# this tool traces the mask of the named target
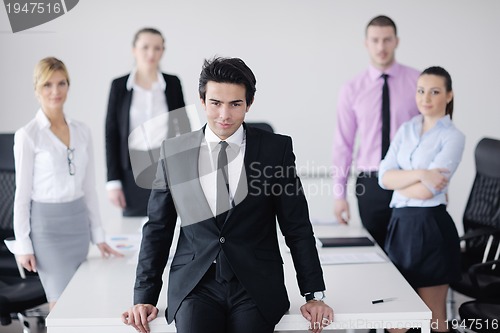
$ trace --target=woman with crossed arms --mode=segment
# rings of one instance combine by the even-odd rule
[[[440,67],[430,67],[422,72],[417,83],[416,101],[420,114],[401,126],[392,142],[388,152],[380,165],[379,174],[379,183],[382,188],[395,190],[390,205],[393,211],[385,244],[385,250],[392,261],[432,311],[432,329],[438,332],[447,332],[446,315],[446,297],[449,284],[460,276],[460,248],[459,237],[454,223],[446,209],[448,183],[458,166],[464,149],[465,135],[455,127],[451,120],[453,112],[453,95],[451,78],[448,72]]]

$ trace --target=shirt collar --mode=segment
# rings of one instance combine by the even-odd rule
[[[401,65],[396,62],[394,62],[391,66],[383,71],[375,67],[371,64],[369,66],[369,70],[368,68],[370,78],[374,81],[378,80],[381,76],[383,74],[387,74],[390,76],[388,77],[394,76],[398,76],[400,69]]]
[[[452,123],[451,118],[449,114],[445,115],[445,116],[438,120],[437,124],[442,126],[447,127],[451,126]]]
[[[51,125],[49,118],[46,115],[41,108],[37,111],[35,118],[38,125],[40,129],[49,128]],[[65,120],[68,125],[72,124],[71,123],[71,120],[65,117]]]
[[[244,128],[241,124],[240,127],[229,137],[225,141],[229,144],[229,148],[230,148],[236,152],[239,151],[240,147],[244,140]],[[205,139],[211,152],[215,149],[221,140],[211,129],[207,124],[205,131]]]
[[[413,125],[417,133],[420,133],[422,128],[423,122],[423,117],[421,114],[416,116],[412,119]],[[452,123],[450,115],[445,115],[437,121],[436,126],[448,127],[452,125]]]
[[[130,74],[127,81],[126,86],[127,90],[129,91],[133,89],[138,87],[135,83],[135,77],[137,70],[135,67]],[[158,85],[161,90],[165,90],[166,88],[166,82],[162,74],[158,70],[157,75],[157,82],[154,83]]]

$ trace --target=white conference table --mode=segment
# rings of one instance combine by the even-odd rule
[[[327,302],[334,310],[334,322],[326,329],[364,329],[390,327],[421,327],[423,333],[430,333],[431,312],[401,275],[379,247],[365,247],[325,248],[319,249],[320,254],[356,254],[361,255],[375,252],[387,260],[379,263],[367,263],[323,265],[324,276],[327,287]],[[121,323],[120,314],[132,305],[136,263],[136,255],[130,254],[123,258],[113,258],[105,260],[98,257],[95,252],[91,252],[87,261],[82,264],[46,320],[47,333],[130,333],[136,330]],[[286,284],[291,304],[290,310],[276,326],[276,331],[307,331],[309,323],[301,316],[299,308],[304,302],[304,298],[300,295],[290,254],[285,248],[282,254],[284,262]],[[160,310],[159,317],[150,323],[151,332],[175,332],[175,324],[167,325],[164,315],[166,306],[166,287],[168,272],[167,266],[164,277],[164,286],[157,306]],[[316,236],[327,237],[358,236],[367,234],[363,229],[340,226],[323,226],[314,226]],[[119,234],[139,232],[139,220],[129,219],[122,222],[117,228],[109,230]],[[372,304],[371,300],[392,298],[392,300],[384,303]],[[286,248],[281,238],[282,246]]]

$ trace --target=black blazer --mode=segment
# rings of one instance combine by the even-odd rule
[[[171,323],[182,301],[199,282],[220,251],[224,251],[235,275],[256,303],[266,321],[275,326],[290,306],[284,282],[283,262],[280,253],[277,237],[276,218],[293,258],[301,294],[325,289],[322,271],[319,261],[306,201],[299,178],[295,174],[295,157],[292,150],[292,139],[288,137],[246,126],[246,149],[244,161],[248,194],[230,211],[221,231],[217,226],[202,190],[198,177],[198,160],[200,144],[204,136],[203,129],[164,142],[155,183],[149,202],[149,220],[144,226],[135,284],[134,303],[156,304],[162,287],[162,275],[167,262],[169,250],[172,243],[177,215],[181,218],[182,224],[177,247],[170,269],[168,291],[167,323]],[[203,217],[196,223],[191,223],[195,214]]]
[[[130,116],[129,116],[133,90],[127,90],[126,86],[129,75],[115,79],[112,83],[109,98],[106,120],[105,133],[106,149],[107,171],[107,180],[123,180],[123,170],[131,170],[128,142],[130,130]],[[169,111],[172,111],[185,106],[180,80],[175,76],[162,73],[166,84],[165,94]],[[188,132],[188,130],[182,132]]]

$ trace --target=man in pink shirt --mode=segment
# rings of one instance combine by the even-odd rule
[[[371,60],[369,68],[346,83],[340,91],[337,110],[337,120],[333,148],[333,172],[335,200],[334,211],[337,220],[342,223],[347,223],[350,217],[349,206],[346,196],[346,183],[354,160],[352,173],[357,174],[356,193],[360,215],[363,224],[380,246],[384,245],[387,226],[391,215],[389,204],[393,193],[380,188],[377,181],[379,164],[388,149],[389,143],[402,123],[418,114],[415,98],[417,80],[420,73],[414,69],[395,62],[395,51],[399,42],[395,23],[388,16],[377,16],[367,24],[365,44]]]

